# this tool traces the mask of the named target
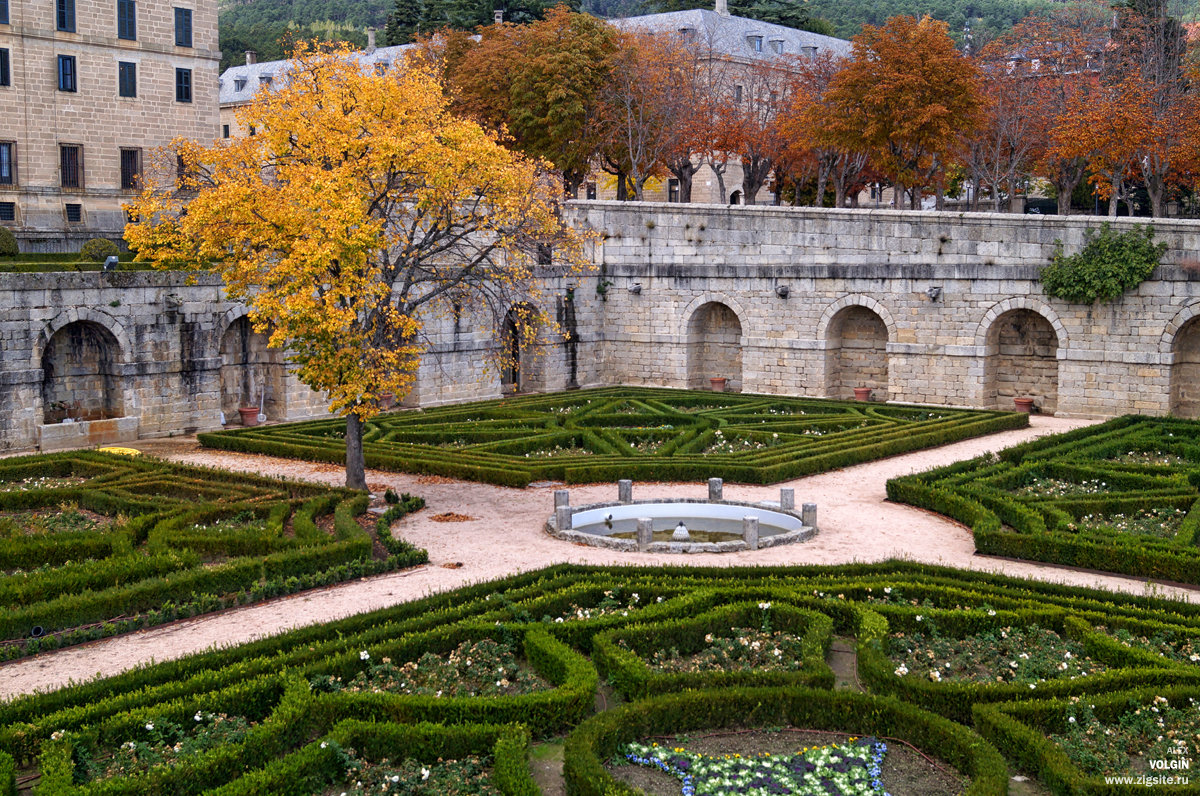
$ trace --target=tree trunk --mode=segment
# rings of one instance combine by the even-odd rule
[[[1164,216],[1164,203],[1165,187],[1164,182],[1155,175],[1146,179],[1145,183],[1150,201],[1152,217],[1158,218]]]
[[[628,190],[628,184],[625,172],[621,170],[615,173],[617,183],[616,186],[616,201],[629,201]]]
[[[1064,216],[1070,215],[1070,211],[1071,196],[1076,185],[1076,181],[1065,179],[1060,179],[1054,183],[1057,193],[1057,213]]]
[[[727,191],[724,177],[725,171],[725,167],[717,168],[713,166],[713,170],[718,182],[719,194],[719,200],[721,204],[725,204],[727,201]]]
[[[935,191],[935,210],[940,211],[944,210],[944,190],[943,186],[939,184]]]
[[[1118,205],[1120,197],[1121,187],[1121,183],[1119,179],[1112,179],[1112,192],[1110,197],[1108,215],[1112,218],[1116,218],[1118,214]]]
[[[357,414],[352,413],[347,416],[345,436],[346,450],[346,484],[348,489],[367,490],[365,475],[365,463],[363,447],[363,423]]]
[[[683,169],[678,173],[679,185],[679,191],[678,195],[680,203],[690,203],[691,199],[693,178],[695,171],[694,169]]]

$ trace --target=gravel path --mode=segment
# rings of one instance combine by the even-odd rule
[[[726,485],[726,499],[754,501],[777,498],[779,486],[795,487],[797,502],[817,502],[819,534],[808,543],[718,556],[621,553],[570,544],[549,537],[541,529],[553,506],[553,487],[514,489],[434,477],[370,471],[367,480],[374,492],[388,488],[425,496],[428,508],[397,523],[393,532],[430,551],[430,565],[310,592],[207,617],[184,621],[0,666],[0,698],[59,687],[70,681],[114,674],[144,663],[175,658],[213,647],[240,643],[312,623],[322,622],[478,582],[563,562],[598,565],[644,564],[733,565],[830,564],[898,559],[1002,573],[1041,580],[1141,594],[1149,592],[1197,602],[1200,591],[1148,585],[1144,579],[1102,575],[1063,568],[975,556],[971,534],[965,527],[923,510],[886,502],[886,480],[993,451],[1042,435],[1070,430],[1094,421],[1033,416],[1030,427],[816,475],[772,487]],[[137,448],[176,461],[338,484],[345,482],[341,467],[200,449],[193,439],[138,442]],[[635,498],[678,496],[705,497],[705,484],[635,484]],[[615,499],[615,484],[571,488],[571,500],[576,505]],[[468,516],[465,522],[436,522],[431,518],[446,511]]]

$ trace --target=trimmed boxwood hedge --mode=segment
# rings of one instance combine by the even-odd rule
[[[1002,451],[998,457],[984,457],[888,481],[888,498],[944,514],[971,527],[977,552],[1200,585],[1200,451],[1200,421],[1126,416],[1105,423],[1035,440]],[[1078,528],[1077,519],[1085,515],[1100,516],[1131,515],[1143,509],[1182,509],[1188,512],[1172,538],[1164,539],[1120,531],[1110,526],[1094,529]],[[1054,479],[1098,491],[1050,497],[1019,493],[1021,488],[1035,478]],[[1159,452],[1178,457],[1182,463],[1167,465],[1116,462],[1116,456],[1140,452]]]
[[[651,669],[644,660],[656,651],[674,648],[684,655],[697,653],[706,647],[706,634],[724,634],[737,627],[755,626],[761,624],[764,611],[755,603],[746,602],[727,606],[689,620],[684,619],[603,632],[594,639],[592,656],[597,668],[619,694],[629,700],[667,692],[733,686],[801,685],[828,689],[833,687],[835,676],[825,660],[831,644],[833,623],[829,617],[814,611],[800,610],[782,603],[773,603],[769,609],[771,630],[789,632],[802,637],[803,667],[797,671],[760,672],[754,671],[661,673]]]
[[[390,555],[374,556],[373,540],[356,519],[367,507],[367,497],[360,493],[245,474],[177,465],[146,457],[133,458],[89,450],[0,460],[0,511],[55,513],[74,507],[106,516],[112,524],[95,529],[6,536],[0,551],[0,605],[0,661],[264,598],[427,562],[427,553],[391,536],[391,522],[424,505],[422,498],[407,496],[376,522],[375,537]],[[228,518],[243,518],[246,524],[215,529],[208,526]],[[332,533],[319,529],[316,522],[332,519]]]
[[[520,488],[536,480],[590,483],[629,478],[640,480],[693,480],[719,476],[730,482],[767,484],[985,434],[1027,426],[1027,414],[941,408],[901,407],[855,402],[745,394],[721,394],[661,389],[620,387],[515,398],[384,414],[368,422],[364,435],[364,456],[369,467],[452,477]],[[344,462],[344,420],[323,420],[200,434],[199,441],[206,447],[339,463]],[[723,439],[737,451],[703,453],[708,446]],[[561,449],[576,449],[583,453],[563,456]],[[643,451],[638,444],[658,446]]]
[[[1009,777],[1004,760],[992,746],[965,727],[895,699],[845,691],[832,691],[795,687],[770,688],[736,688],[656,696],[606,712],[585,721],[567,738],[564,753],[564,774],[569,792],[575,796],[639,796],[641,792],[615,780],[603,765],[627,743],[653,735],[674,734],[707,729],[781,726],[841,730],[858,734],[900,738],[940,758],[973,779],[963,796],[1006,795]]]
[[[499,750],[500,735],[483,725],[520,725],[492,776],[499,783],[502,768],[523,783],[525,732],[538,737],[573,729],[564,763],[573,793],[603,793],[596,767],[625,740],[721,726],[806,726],[903,738],[973,777],[972,793],[1001,793],[990,783],[1007,781],[1002,762],[968,727],[984,714],[972,707],[1016,697],[1021,712],[1004,702],[1003,712],[1029,722],[1057,694],[1083,694],[1096,702],[1099,690],[1196,689],[1199,667],[1126,646],[1108,634],[1115,630],[1184,640],[1200,635],[1200,606],[1145,596],[1110,593],[908,562],[805,567],[589,567],[562,565],[273,636],[238,647],[215,650],[0,704],[0,796],[15,765],[38,765],[46,793],[73,792],[73,749],[102,750],[132,739],[155,717],[183,723],[197,710],[222,712],[258,722],[250,742],[225,744],[148,774],[87,784],[85,793],[309,793],[324,787],[338,773],[336,745],[361,747],[363,732],[423,750],[423,721],[455,727],[444,749],[459,749],[473,737]],[[755,679],[715,677],[682,685],[706,690],[651,695],[589,720],[598,675],[586,652],[616,681],[636,681],[615,643],[625,637],[636,652],[658,643],[679,646],[696,634],[756,622],[763,601],[772,602],[772,628],[804,628],[817,670],[831,632],[857,638],[862,685],[894,693],[867,695],[789,685],[759,688]],[[892,664],[881,665],[877,644],[891,629],[914,630],[917,613],[950,637],[1003,623],[1039,622],[1072,636],[1115,668],[1107,675],[1083,678],[1069,686],[1011,693],[989,688],[897,688]],[[518,641],[528,661],[556,687],[527,696],[448,699],[409,695],[312,691],[308,683],[321,675],[354,676],[370,659],[414,660],[427,651],[444,654],[461,642],[485,637]],[[1025,764],[1029,753],[997,735],[994,742],[1015,762]],[[634,698],[659,686],[649,683],[626,689]]]

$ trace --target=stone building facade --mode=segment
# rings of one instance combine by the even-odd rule
[[[869,388],[875,401],[1012,409],[1014,396],[1032,397],[1040,412],[1101,417],[1127,413],[1200,415],[1200,222],[1159,221],[1154,229],[1170,250],[1150,279],[1115,302],[1083,306],[1045,297],[1038,279],[1060,240],[1068,253],[1078,249],[1099,218],[830,209],[576,202],[565,208],[569,223],[592,232],[592,271],[583,277],[544,267],[542,307],[558,324],[529,340],[505,336],[504,315],[426,319],[426,351],[408,405],[432,406],[524,392],[619,384],[706,388],[713,378],[726,379],[727,389],[766,394],[850,398],[855,388]],[[216,428],[243,405],[262,406],[270,421],[324,416],[327,404],[288,373],[285,360],[245,323],[246,308],[228,302],[212,277],[190,285],[178,274],[121,273],[0,274],[0,449],[44,449]],[[515,344],[520,359],[511,373],[497,366],[495,352]]]
[[[82,241],[97,236],[120,241],[126,219],[121,206],[134,194],[138,174],[151,166],[153,152],[178,136],[208,142],[218,136],[218,79],[217,0],[0,0],[0,223],[14,232],[27,252],[77,250]]]

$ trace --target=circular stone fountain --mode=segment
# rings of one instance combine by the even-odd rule
[[[571,507],[566,489],[556,491],[556,512],[546,522],[547,533],[565,541],[630,552],[673,553],[732,552],[758,549],[807,540],[817,533],[815,504],[806,504],[802,513],[793,510],[792,489],[781,490],[781,501],[753,503],[721,500],[719,479],[710,483],[710,500],[694,499],[632,500],[629,482],[622,482],[618,502]]]

